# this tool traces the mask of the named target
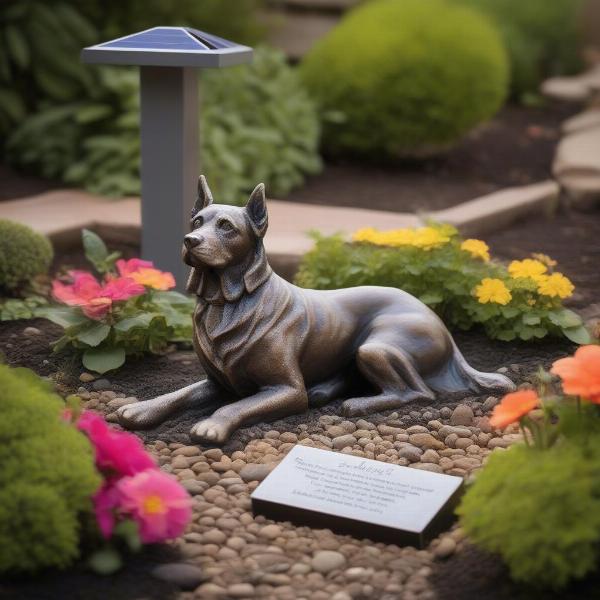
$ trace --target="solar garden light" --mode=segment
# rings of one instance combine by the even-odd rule
[[[189,27],[156,27],[83,49],[80,57],[84,63],[131,65],[140,66],[141,129],[142,249],[143,258],[154,261],[157,267],[174,273],[179,289],[184,288],[186,273],[178,249],[181,245],[184,234],[189,231],[189,220],[196,193],[196,182],[198,178],[198,132],[199,128],[197,68],[219,68],[251,62],[253,52],[250,48]]]

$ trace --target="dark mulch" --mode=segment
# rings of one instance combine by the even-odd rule
[[[510,260],[523,258],[534,252],[542,252],[549,255],[558,262],[557,269],[566,274],[572,281],[576,288],[575,294],[566,304],[580,308],[595,302],[600,302],[600,207],[586,213],[576,212],[565,212],[549,220],[543,218],[529,219],[486,237],[494,255]]]
[[[537,108],[509,105],[502,109],[494,119],[474,131],[447,154],[438,158],[417,162],[407,162],[386,166],[364,162],[328,162],[322,173],[309,179],[303,187],[293,191],[284,199],[304,203],[357,207],[405,212],[442,209],[509,186],[520,186],[551,178],[551,166],[556,145],[560,137],[559,127],[562,122],[576,111],[573,107],[556,104],[549,104],[541,108]]]
[[[174,600],[181,593],[178,587],[153,577],[151,571],[157,565],[180,560],[178,553],[170,547],[165,546],[148,547],[138,555],[129,556],[123,569],[110,576],[97,575],[86,568],[84,564],[79,564],[67,571],[52,571],[45,573],[36,574],[35,578],[28,577],[0,582],[0,599],[5,600],[151,600]]]
[[[0,164],[0,202],[25,197],[36,195],[60,187],[65,187],[65,185],[58,182],[18,172],[12,168],[5,165]]]
[[[521,584],[516,584],[510,579],[508,571],[498,556],[485,552],[474,546],[468,544],[463,550],[444,562],[437,564],[430,577],[436,591],[436,600],[587,600],[597,600],[600,596],[600,571],[596,571],[581,581],[572,583],[567,589],[556,592],[535,589]]]

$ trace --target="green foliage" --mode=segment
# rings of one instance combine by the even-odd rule
[[[271,194],[283,195],[303,182],[305,174],[316,173],[321,166],[318,150],[320,130],[315,107],[302,86],[297,73],[287,65],[281,52],[258,47],[251,65],[203,74],[201,122],[201,168],[221,202],[238,203],[247,200],[247,195],[259,181],[265,182]],[[6,149],[8,159],[13,163],[105,195],[139,194],[139,118],[138,77],[135,70],[109,67],[98,70],[95,94],[68,105],[50,105],[31,115],[10,136]]]
[[[335,29],[315,45],[302,64],[304,79],[325,113],[334,111],[338,117],[335,122],[326,122],[324,132],[326,144],[331,151],[376,156],[422,155],[438,151],[454,143],[472,128],[492,116],[503,103],[508,82],[508,69],[506,53],[499,36],[487,19],[476,12],[446,0],[376,0],[351,11]]]
[[[522,445],[513,446],[508,451],[492,453],[485,467],[466,493],[458,510],[463,528],[473,540],[489,551],[499,553],[508,566],[514,580],[538,586],[561,588],[571,579],[580,578],[596,567],[600,558],[600,477],[600,436],[595,436],[586,447],[567,440],[544,451],[529,449]]]
[[[85,436],[60,418],[65,403],[49,387],[32,372],[25,369],[13,369],[0,364],[0,574],[30,572],[49,567],[65,567],[78,557],[80,522],[82,515],[91,512],[91,496],[99,486],[101,480],[95,470],[91,447]]]
[[[517,338],[524,340],[563,335],[578,343],[589,343],[590,337],[579,316],[563,307],[560,298],[541,295],[534,280],[512,277],[505,266],[495,261],[485,261],[460,248],[462,241],[454,228],[447,226],[433,226],[427,229],[444,241],[425,248],[409,244],[398,247],[378,246],[371,243],[348,243],[340,236],[324,236],[314,233],[315,247],[303,257],[296,279],[299,286],[318,289],[333,289],[363,285],[375,285],[397,287],[415,296],[435,311],[449,326],[466,330],[477,324],[482,326],[489,337],[508,341]],[[486,278],[499,280],[511,296],[506,304],[495,302],[482,303],[475,292]],[[397,230],[401,233],[412,230]]]
[[[47,273],[53,257],[53,249],[48,239],[25,225],[0,218],[0,288],[10,292],[17,291],[37,276]]]
[[[499,28],[509,54],[511,67],[511,85],[513,94],[518,98],[525,99],[527,94],[537,94],[542,81],[549,76],[574,73],[580,68],[578,18],[582,0],[457,0],[462,3],[479,10],[492,18]]]
[[[33,294],[29,295],[22,299],[9,299],[0,301],[0,321],[6,321],[22,319],[32,319],[40,315],[42,310],[48,305],[48,301],[45,297]]]

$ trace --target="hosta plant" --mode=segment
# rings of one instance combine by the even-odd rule
[[[507,341],[515,339],[528,340],[553,335],[562,335],[579,344],[590,342],[590,336],[578,315],[563,306],[563,301],[573,294],[574,287],[567,277],[554,270],[555,262],[543,255],[512,262],[507,266],[490,258],[488,245],[482,240],[461,238],[453,226],[433,224],[422,228],[379,231],[370,228],[357,231],[349,244],[340,236],[315,235],[316,247],[304,256],[297,277],[297,284],[307,288],[331,289],[361,285],[377,285],[398,287],[417,297],[435,311],[452,327],[467,329],[480,324],[490,337]]]
[[[83,239],[86,255],[100,276],[87,271],[69,271],[64,278],[58,278],[53,283],[52,295],[58,304],[44,309],[38,309],[38,314],[62,326],[65,334],[55,343],[55,350],[71,347],[81,354],[83,363],[87,369],[102,373],[118,368],[123,365],[128,355],[139,355],[146,352],[162,353],[170,342],[185,342],[191,340],[193,300],[171,290],[175,284],[173,275],[155,268],[151,262],[138,259],[121,260],[118,253],[109,253],[103,241],[93,232],[84,230]]]
[[[574,355],[556,361],[550,371],[562,380],[562,392],[548,374],[540,370],[538,390],[524,390],[507,395],[495,409],[489,424],[499,429],[518,423],[523,435],[523,442],[514,445],[506,451],[495,451],[466,493],[458,510],[463,527],[472,540],[487,550],[499,554],[507,565],[513,578],[517,581],[539,587],[561,588],[573,579],[581,578],[598,567],[600,555],[600,345],[587,345],[579,348]]]

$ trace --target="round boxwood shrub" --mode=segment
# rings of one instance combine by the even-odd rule
[[[493,25],[477,12],[447,0],[374,0],[354,10],[327,36],[315,45],[302,64],[304,80],[326,114],[338,113],[338,118],[325,123],[325,141],[329,151],[380,156],[421,155],[435,153],[454,143],[473,127],[491,117],[503,103],[508,83],[508,65],[505,49]]]
[[[48,388],[47,384],[27,369],[13,369],[0,364],[0,575],[30,572],[47,567],[65,567],[78,557],[80,521],[84,514],[91,511],[91,497],[100,484],[100,478],[95,469],[92,450],[87,438],[72,426],[61,419],[64,402]]]
[[[550,76],[573,73],[581,67],[579,48],[578,16],[582,5],[582,0],[457,0],[486,14],[496,23],[503,38],[510,58],[511,72],[511,89],[514,96],[520,98],[529,93],[537,93],[543,79]]]
[[[47,272],[53,257],[52,247],[48,239],[25,225],[7,220],[0,219],[0,288],[12,292],[36,276]]]
[[[507,565],[514,580],[540,587],[561,588],[572,579],[580,578],[597,567],[600,556],[600,478],[600,455],[597,436],[589,438],[586,448],[569,440],[543,451],[529,449],[522,445],[517,445],[504,452],[493,452],[485,467],[466,493],[458,510],[462,525],[471,538],[485,549],[499,554]]]

